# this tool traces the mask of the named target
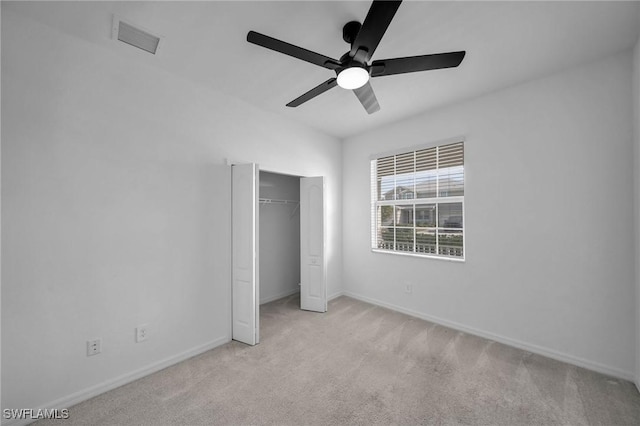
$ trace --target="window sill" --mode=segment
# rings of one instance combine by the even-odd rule
[[[377,253],[395,255],[411,257],[432,259],[460,263],[465,263],[465,258],[457,258],[441,256],[436,256],[425,254],[412,253],[408,252],[403,252],[387,250],[375,249],[371,249],[372,253]]]

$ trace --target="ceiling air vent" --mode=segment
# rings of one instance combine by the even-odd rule
[[[147,31],[135,26],[128,22],[124,21],[118,17],[114,15],[112,33],[113,38],[140,49],[155,55],[158,50],[161,38],[152,34]]]

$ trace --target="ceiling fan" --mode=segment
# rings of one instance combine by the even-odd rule
[[[363,23],[351,21],[343,26],[343,38],[352,48],[337,60],[250,30],[246,37],[248,42],[294,57],[313,64],[335,71],[336,77],[331,78],[310,90],[287,104],[288,107],[296,107],[331,89],[337,85],[343,88],[352,90],[369,114],[376,112],[380,107],[369,81],[370,77],[376,77],[445,68],[458,67],[465,55],[465,51],[443,53],[390,59],[375,60],[369,64],[370,60],[400,5],[401,1],[374,0]]]

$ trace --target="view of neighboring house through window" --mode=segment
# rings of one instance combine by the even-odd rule
[[[372,248],[378,250],[407,253],[429,256],[455,258],[464,258],[464,142],[458,142],[372,159],[371,166],[372,211]]]

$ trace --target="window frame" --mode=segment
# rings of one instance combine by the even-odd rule
[[[457,143],[462,143],[464,148],[466,141],[464,137],[456,137],[424,144],[407,147],[388,152],[370,155],[370,194],[371,198],[370,211],[370,247],[372,252],[379,253],[413,257],[433,259],[456,262],[466,262],[466,237],[467,225],[465,211],[466,180],[465,165],[463,160],[463,182],[464,194],[457,196],[438,197],[438,192],[436,188],[436,197],[386,200],[378,200],[377,175],[377,160],[382,158],[410,153],[431,148],[444,146]],[[437,210],[439,204],[460,203],[462,211],[462,256],[449,256],[437,254],[439,250],[439,241],[436,237],[435,254],[429,253],[420,253],[415,251],[416,231],[417,227],[415,218],[416,206],[421,205],[433,204]],[[414,206],[413,213],[413,231],[414,251],[404,251],[393,249],[384,249],[378,248],[378,235],[377,216],[378,206],[403,206]],[[433,229],[435,234],[446,228],[438,226],[438,214],[435,218],[435,227],[427,227]],[[394,213],[394,228],[397,228]],[[394,236],[394,247],[396,241]]]

